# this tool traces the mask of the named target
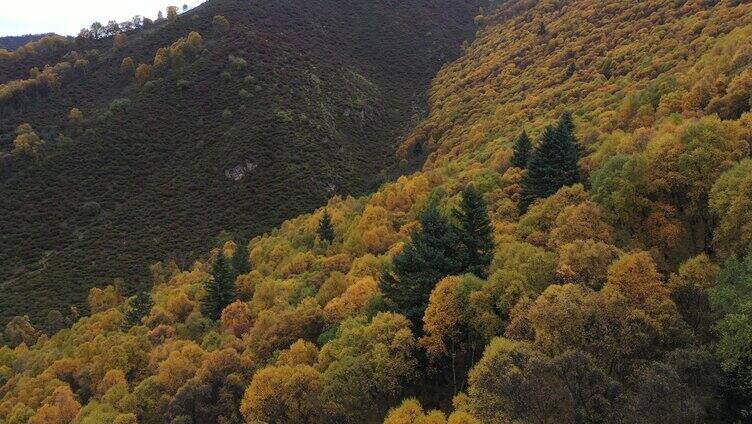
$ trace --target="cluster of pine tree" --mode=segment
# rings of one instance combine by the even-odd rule
[[[567,112],[560,117],[557,126],[549,126],[545,128],[539,144],[532,151],[530,140],[525,132],[516,140],[512,162],[513,166],[527,169],[522,185],[522,192],[519,207],[520,213],[524,213],[535,200],[549,197],[561,188],[575,184],[582,180],[578,163],[580,158],[580,149],[574,133],[574,125],[571,113]]]
[[[221,317],[222,312],[227,306],[238,298],[235,287],[235,281],[238,276],[249,272],[251,267],[248,255],[247,245],[239,244],[236,249],[229,264],[223,249],[219,249],[218,255],[212,269],[212,278],[206,281],[205,286],[206,294],[203,299],[202,304],[202,311],[205,316],[215,321]]]
[[[435,201],[431,201],[420,217],[420,230],[414,232],[404,250],[394,258],[392,272],[383,272],[380,282],[380,288],[394,310],[406,316],[419,330],[422,326],[421,321],[427,306],[430,294],[438,281],[447,276],[471,273],[483,278],[492,258],[494,247],[492,229],[486,204],[481,193],[471,185],[463,191],[460,205],[453,213],[456,225],[440,212]]]

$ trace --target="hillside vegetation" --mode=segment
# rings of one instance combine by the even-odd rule
[[[474,0],[374,2],[357,0],[240,2],[233,0],[214,0],[183,14],[116,35],[97,28],[99,38],[79,37],[75,40],[51,36],[11,52],[0,51],[0,153],[0,211],[4,223],[0,245],[0,321],[4,323],[15,314],[28,314],[38,323],[52,309],[67,310],[70,304],[84,308],[87,289],[120,280],[128,294],[148,284],[148,265],[168,257],[187,267],[223,229],[243,238],[261,233],[289,218],[310,211],[334,194],[361,194],[374,188],[383,169],[393,163],[395,146],[424,110],[424,91],[442,63],[458,56],[461,42],[472,36],[477,5]]]
[[[752,3],[745,1],[510,0],[484,10],[475,19],[482,27],[459,59],[444,67],[430,85],[429,114],[405,139],[398,151],[404,166],[427,154],[422,170],[384,184],[367,197],[334,196],[316,212],[301,215],[250,241],[223,240],[188,267],[170,260],[151,267],[153,287],[127,299],[116,285],[89,292],[90,315],[48,337],[24,317],[16,317],[5,329],[6,347],[0,348],[0,419],[9,422],[201,423],[206,422],[337,423],[627,423],[748,422],[751,409],[752,319],[752,157]],[[49,333],[67,325],[62,314],[46,324]]]
[[[46,34],[30,34],[19,36],[4,36],[0,37],[0,49],[4,49],[10,51],[15,50],[31,42],[37,41],[47,36],[55,35],[51,33]]]

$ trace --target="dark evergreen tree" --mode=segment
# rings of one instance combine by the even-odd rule
[[[549,126],[544,130],[541,141],[532,153],[528,165],[527,172],[522,181],[522,197],[519,204],[520,213],[524,213],[536,199],[545,198],[553,194],[562,187],[580,182],[580,172],[578,163],[580,155],[580,150],[574,135],[574,125],[571,114],[567,112],[563,114],[556,127]]]
[[[573,174],[577,182],[581,181],[581,176],[578,163],[581,156],[581,150],[580,145],[574,134],[575,126],[571,112],[564,112],[557,123],[556,129],[560,136],[565,140],[564,142],[568,149],[569,155],[567,159],[572,169]]]
[[[572,62],[568,66],[565,72],[565,76],[564,80],[567,80],[571,78],[575,73],[577,69],[576,64]]]
[[[220,251],[213,267],[212,274],[212,278],[205,282],[206,293],[202,301],[202,311],[205,316],[213,320],[218,320],[224,308],[236,299],[233,275],[227,263],[224,253]]]
[[[463,273],[463,263],[459,248],[459,237],[456,230],[445,216],[440,213],[435,203],[431,202],[420,218],[421,228],[412,234],[411,239],[402,252],[395,257],[393,263],[393,272],[383,272],[380,282],[381,291],[392,303],[396,311],[408,317],[418,329],[422,328],[421,320],[428,303],[429,295],[438,281],[445,276]]]
[[[532,148],[532,144],[525,130],[522,133],[515,142],[513,149],[513,155],[511,161],[511,165],[518,168],[526,168],[530,157],[530,153]]]
[[[493,257],[494,246],[492,225],[488,213],[486,204],[482,194],[471,185],[462,191],[462,197],[459,207],[455,212],[458,224],[458,231],[465,271],[472,273],[481,278],[487,278],[487,270]]]
[[[609,58],[607,58],[603,63],[601,67],[601,72],[604,77],[608,80],[609,78],[610,80],[613,75],[614,65],[613,61]]]
[[[544,22],[542,21],[540,21],[539,26],[537,32],[538,35],[541,36],[545,35],[547,33],[547,29]]]
[[[131,298],[129,305],[124,318],[123,328],[126,329],[140,324],[143,317],[149,314],[154,304],[150,291],[141,291]]]
[[[235,277],[250,272],[251,266],[249,259],[248,251],[248,247],[247,243],[239,242],[236,247],[236,251],[232,258],[232,266]]]
[[[322,217],[319,223],[317,232],[319,236],[322,240],[326,240],[328,243],[332,243],[334,239],[335,235],[334,229],[331,220],[328,210],[325,209]]]

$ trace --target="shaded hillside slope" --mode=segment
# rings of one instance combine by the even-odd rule
[[[26,311],[38,317],[48,309],[82,301],[89,286],[123,278],[127,287],[135,287],[148,272],[146,264],[169,256],[185,263],[206,247],[209,240],[224,229],[243,235],[253,235],[322,203],[334,193],[360,193],[373,186],[380,171],[391,162],[398,136],[407,132],[414,116],[422,110],[422,93],[441,64],[458,54],[460,43],[474,32],[475,1],[281,1],[245,2],[213,0],[178,17],[176,22],[158,22],[146,29],[128,33],[122,46],[114,50],[112,38],[76,41],[67,54],[54,53],[41,57],[65,63],[55,67],[60,87],[35,86],[0,103],[0,146],[10,152],[17,125],[28,122],[46,143],[38,159],[6,154],[3,160],[0,208],[5,229],[0,237],[0,282],[4,295],[0,307],[3,318]],[[194,31],[201,34],[204,46],[153,70],[150,81],[141,88],[134,81],[133,69],[121,70],[122,59],[131,56],[135,65],[154,62],[156,52]],[[80,109],[84,121],[73,129],[67,118],[70,108]],[[212,25],[214,15],[224,15],[231,24],[226,32]],[[25,77],[16,72],[0,74],[1,82]],[[41,68],[39,54],[23,61]],[[39,302],[25,302],[32,292],[39,295]]]

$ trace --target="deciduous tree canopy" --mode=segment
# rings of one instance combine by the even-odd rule
[[[752,272],[751,183],[752,4],[748,2],[605,1],[535,2],[512,0],[484,7],[474,19],[482,27],[460,56],[435,76],[429,94],[430,113],[406,137],[398,152],[407,175],[391,179],[366,198],[327,194],[327,202],[263,234],[221,232],[211,251],[186,257],[165,251],[166,260],[151,264],[152,284],[136,287],[126,279],[90,290],[84,311],[60,307],[41,322],[28,314],[9,319],[0,342],[0,422],[227,423],[630,423],[745,422],[752,407]],[[236,10],[264,10],[264,2],[221,9],[234,23],[215,15],[210,3],[202,24],[214,26],[204,41],[184,14],[153,25],[189,36],[136,53],[141,35],[117,23],[91,26],[98,39],[117,27],[128,36],[122,50],[105,49],[113,75],[141,70],[137,85],[128,77],[128,100],[103,99],[110,111],[75,103],[87,112],[85,124],[69,102],[55,114],[58,124],[32,119],[14,122],[3,141],[38,147],[38,162],[7,155],[11,184],[21,166],[41,167],[78,142],[79,133],[99,134],[98,120],[121,116],[123,126],[147,99],[163,96],[176,108],[215,75],[179,82],[213,59],[224,67],[217,75],[245,100],[274,96],[274,122],[340,125],[339,117],[365,122],[386,120],[392,109],[371,108],[366,96],[331,108],[316,90],[330,90],[332,68],[309,67],[300,76],[289,67],[275,68],[280,90],[268,95],[265,57],[256,51],[211,51],[246,34],[265,48],[277,48],[258,35],[250,35]],[[0,107],[14,109],[25,96],[45,95],[91,75],[99,64],[90,53],[75,78],[61,67],[37,69],[1,86]],[[127,239],[113,219],[133,202],[125,196],[118,202],[85,202],[85,217],[63,221],[77,231],[72,245],[88,240],[87,223],[103,221],[115,245]],[[336,69],[355,93],[384,94],[350,66]],[[232,188],[266,162],[244,157],[224,174]],[[230,126],[259,111],[235,108],[206,111],[203,125],[214,126],[213,113]],[[0,64],[41,58],[35,49],[58,49],[50,41],[0,55]],[[306,89],[307,114],[289,105],[284,77]],[[13,268],[13,273],[43,272],[61,253],[50,249],[41,261]],[[160,228],[129,227],[144,248],[159,241]],[[177,159],[195,147],[208,157],[218,141],[207,140],[176,153],[149,139]],[[187,218],[178,208],[163,224],[177,235]],[[47,215],[28,214],[52,236],[68,227],[51,225]],[[45,197],[6,200],[23,213]],[[332,164],[342,137],[330,137],[325,155]],[[210,221],[222,206],[220,196],[208,195],[215,204],[201,218]],[[329,184],[323,178],[299,179],[305,190]],[[120,57],[127,52],[140,60],[155,60],[136,69]],[[183,173],[161,180],[160,188],[179,184]],[[242,127],[227,127],[225,137],[242,135]],[[339,21],[333,19],[320,35],[326,38]],[[286,173],[304,165],[285,161]],[[369,11],[380,4],[354,2]],[[136,267],[125,253],[116,260]],[[69,64],[85,57],[71,53]]]

